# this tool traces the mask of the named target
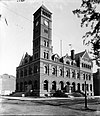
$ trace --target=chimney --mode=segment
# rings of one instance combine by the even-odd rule
[[[71,59],[74,60],[75,60],[75,57],[74,50],[71,50]]]
[[[97,69],[98,74],[100,74],[100,68]]]

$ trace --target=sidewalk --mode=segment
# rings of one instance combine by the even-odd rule
[[[40,98],[42,97],[38,98],[30,97],[17,97],[5,96],[0,96],[0,98],[4,99],[8,99],[19,100],[24,100],[25,102],[25,100],[29,101],[36,100],[50,100],[63,99],[72,99],[70,98],[63,98],[51,97]]]
[[[0,96],[0,98],[4,99],[8,99],[19,100],[24,100],[25,102],[25,100],[29,101],[36,100],[50,100],[63,99],[63,100],[66,99],[74,100],[75,99],[84,99],[84,97],[77,97],[71,98],[67,98],[63,97],[65,98],[61,97],[63,98],[57,97],[46,97],[42,98],[40,97],[36,98],[32,97],[19,97],[5,96]],[[93,96],[88,99],[100,98],[100,96]]]

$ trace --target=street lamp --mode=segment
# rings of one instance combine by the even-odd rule
[[[86,79],[85,81],[85,109],[88,109],[87,104],[87,90]]]

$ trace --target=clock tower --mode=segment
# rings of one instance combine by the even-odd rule
[[[52,22],[52,14],[43,4],[34,14],[34,24],[33,28],[34,26],[33,35],[33,60],[35,61],[41,58],[42,59],[49,60],[51,59],[52,49],[52,42],[51,38],[52,26],[51,28]]]

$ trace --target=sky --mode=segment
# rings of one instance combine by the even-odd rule
[[[53,53],[57,53],[57,54],[61,55],[61,52],[60,41],[62,41],[62,55],[66,55],[67,52],[70,56],[70,50],[71,48],[74,49],[76,53],[84,51],[85,49],[89,49],[87,47],[83,45],[82,38],[82,37],[85,33],[85,29],[82,29],[80,26],[80,19],[77,18],[72,12],[73,10],[78,9],[81,3],[81,0],[24,0],[24,2],[20,2],[20,0],[0,0],[0,4],[1,10],[0,8],[0,13],[2,16],[2,18],[0,20],[0,75],[4,74],[6,73],[11,75],[16,76],[16,66],[17,68],[19,64],[23,55],[27,52],[28,52],[28,54],[32,55],[32,51],[33,43],[32,44],[33,36],[33,14],[42,4],[45,5],[46,8],[52,12],[52,39]],[[98,67],[94,65],[94,67],[93,71],[95,72],[97,68]],[[70,43],[73,46],[71,47],[69,46]]]

